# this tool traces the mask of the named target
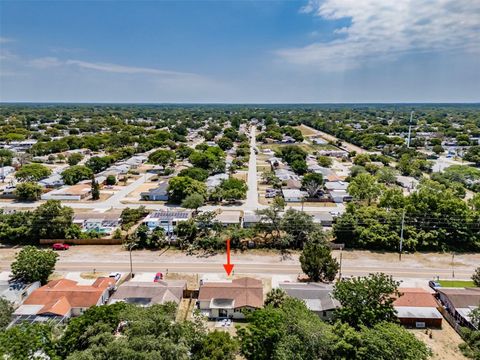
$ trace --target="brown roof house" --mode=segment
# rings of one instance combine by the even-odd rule
[[[201,312],[209,318],[213,319],[223,318],[244,319],[243,309],[257,309],[263,307],[263,285],[261,280],[245,277],[229,281],[207,282],[200,284],[198,300],[198,306]]]
[[[442,303],[446,311],[453,316],[458,325],[473,328],[475,327],[470,316],[471,311],[479,307],[480,303],[480,288],[438,288],[437,291],[438,297]]]
[[[409,327],[422,328],[428,327],[431,328],[441,328],[443,316],[441,314],[438,310],[439,306],[432,293],[420,288],[400,288],[399,290],[402,295],[394,301],[393,305],[397,313],[397,317],[402,325]]]
[[[14,313],[15,318],[15,322],[23,321],[36,322],[50,320],[63,321],[73,316],[81,315],[84,311],[93,306],[105,304],[106,303],[115,284],[115,278],[100,277],[91,285],[78,285],[76,281],[65,279],[54,280],[32,292],[23,303]]]

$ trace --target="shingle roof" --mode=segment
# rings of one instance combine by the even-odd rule
[[[480,303],[480,288],[441,288],[437,290],[440,293],[445,295],[453,305],[456,308],[467,308],[471,306],[478,306]]]
[[[396,307],[438,307],[439,305],[435,299],[432,294],[425,290],[420,288],[400,288],[399,290],[402,295],[394,301],[393,305]]]
[[[199,295],[198,299],[201,301],[210,301],[213,299],[233,299],[235,308],[239,308],[247,306],[255,308],[259,308],[263,306],[263,288],[262,281],[253,278],[243,277],[245,278],[236,279],[230,282],[213,282],[205,283],[200,286]]]
[[[178,304],[181,300],[183,296],[183,291],[186,287],[186,281],[163,281],[159,282],[154,282],[150,283],[144,282],[126,282],[120,286],[118,288],[111,298],[112,302],[120,300],[135,303],[139,299],[144,299],[143,303],[146,305],[153,304],[162,304],[171,301]]]
[[[310,283],[282,283],[278,285],[290,296],[302,300],[304,300],[308,308],[313,311],[318,311],[331,310],[339,307],[340,303],[335,299],[331,295],[334,286],[328,284]]]

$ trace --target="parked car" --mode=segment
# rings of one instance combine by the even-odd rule
[[[157,282],[158,282],[162,280],[163,280],[163,273],[161,272],[157,272],[155,275],[154,280],[152,281]]]
[[[436,289],[441,287],[440,283],[436,282],[437,281],[430,280],[428,283],[429,287],[433,288],[432,289],[436,290]]]
[[[55,243],[52,245],[52,249],[55,250],[67,250],[69,249],[69,245],[67,244],[59,243]]]
[[[111,273],[110,273],[109,277],[112,278],[116,279],[115,280],[115,281],[119,281],[121,277],[121,273],[117,272],[113,272]]]

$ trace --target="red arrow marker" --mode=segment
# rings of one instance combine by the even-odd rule
[[[234,265],[230,263],[230,239],[227,239],[226,241],[227,259],[227,263],[223,265],[225,270],[227,274],[229,277],[234,267]]]

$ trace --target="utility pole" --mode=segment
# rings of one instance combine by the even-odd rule
[[[130,264],[130,273],[132,279],[134,276],[133,272],[132,255],[132,250],[135,245],[135,243],[131,243],[129,246],[129,250]]]
[[[407,142],[407,148],[411,147],[410,146],[411,135],[411,131],[413,115],[414,111],[412,109],[410,116],[409,126]]]
[[[452,252],[452,279],[456,278],[455,277],[454,266],[454,258],[455,254],[456,253]]]
[[[401,261],[403,245],[403,239],[404,229],[405,213],[405,209],[404,209],[402,214],[401,231],[400,236],[399,253],[399,261]]]
[[[340,249],[340,253],[339,270],[339,281],[343,280],[342,279],[342,254],[343,246],[341,246]]]

